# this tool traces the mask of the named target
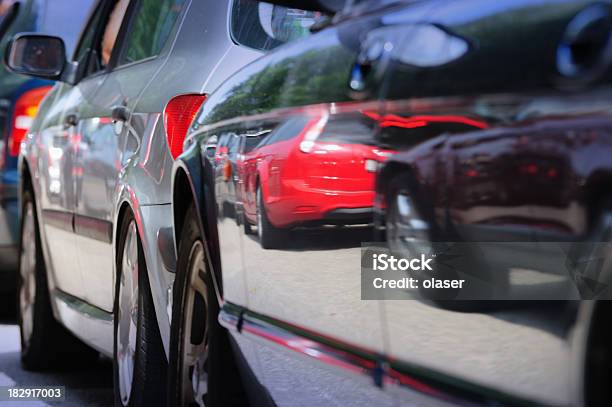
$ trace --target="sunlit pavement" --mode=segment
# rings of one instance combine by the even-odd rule
[[[93,366],[86,368],[44,372],[28,372],[22,369],[20,363],[20,348],[19,331],[17,326],[6,310],[10,308],[4,301],[0,301],[0,307],[3,311],[0,317],[0,386],[66,386],[66,400],[62,402],[42,402],[38,401],[28,402],[23,401],[9,402],[0,402],[0,407],[13,406],[17,407],[57,405],[68,406],[108,406],[113,405],[112,374],[112,363],[108,360],[102,359]]]

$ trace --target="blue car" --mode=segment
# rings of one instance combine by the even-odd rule
[[[0,290],[12,290],[18,256],[17,250],[19,217],[18,212],[17,195],[18,175],[17,166],[20,144],[36,114],[40,102],[53,85],[52,81],[30,78],[10,72],[2,65],[0,69]],[[3,53],[8,42],[13,35],[20,32],[59,32],[69,49],[73,48],[92,0],[79,0],[80,7],[74,7],[74,0],[26,0],[22,1],[2,0],[0,4],[0,49]]]

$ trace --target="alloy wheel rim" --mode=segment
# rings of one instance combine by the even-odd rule
[[[119,291],[118,317],[117,348],[118,379],[121,400],[123,405],[127,405],[130,398],[134,373],[137,337],[139,299],[138,274],[139,276],[137,231],[133,220],[128,227],[123,250]]]
[[[420,214],[409,195],[404,191],[400,191],[394,199],[393,205],[393,209],[387,223],[387,229],[389,236],[389,241],[392,249],[411,255],[420,254],[422,253],[427,254],[431,251],[431,244],[429,241],[429,228],[427,223]]]
[[[208,320],[207,316],[208,298],[206,283],[204,279],[206,273],[204,248],[201,241],[196,241],[190,251],[187,272],[187,282],[185,290],[185,296],[183,328],[183,346],[181,370],[182,398],[184,405],[190,405],[205,406],[208,392]]]
[[[28,203],[24,212],[24,218],[22,232],[20,267],[20,276],[21,282],[19,290],[20,323],[22,340],[24,347],[28,345],[32,336],[34,319],[34,309],[36,290],[35,274],[36,270],[36,240],[34,223],[33,208],[31,203]]]

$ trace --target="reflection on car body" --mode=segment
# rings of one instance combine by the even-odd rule
[[[22,207],[21,313],[22,359],[25,366],[38,369],[68,358],[88,363],[98,355],[68,334],[64,327],[88,345],[114,358],[116,405],[236,405],[279,406],[518,405],[611,405],[609,306],[605,299],[612,272],[606,250],[610,244],[610,114],[612,6],[596,1],[521,0],[335,1],[277,0],[278,5],[249,0],[214,1],[152,0],[130,1],[110,58],[99,59],[115,0],[99,0],[75,55],[41,110],[20,156]],[[422,280],[444,282],[458,276],[468,284],[440,294],[436,286],[383,292],[372,299],[363,295],[376,245],[434,269]],[[58,39],[23,35],[12,44],[34,40],[57,52]],[[9,54],[8,63],[16,70],[35,70],[35,60],[26,68],[18,55]]]
[[[21,148],[19,163],[22,222],[21,256],[18,283],[21,305],[19,317],[22,343],[21,356],[23,366],[34,371],[68,363],[89,363],[102,353],[114,360],[115,405],[161,405],[167,400],[167,376],[172,381],[182,381],[183,367],[167,363],[174,345],[171,336],[172,290],[176,272],[176,251],[172,240],[171,169],[175,158],[180,154],[189,125],[205,98],[232,73],[274,47],[309,34],[314,13],[246,0],[95,0],[73,56],[64,55],[64,42],[56,37],[23,33],[13,38],[8,47],[5,63],[15,72],[59,81],[45,100]],[[202,401],[197,387],[185,395],[182,384],[171,388],[168,405],[180,405],[186,396]],[[212,136],[205,151],[213,156],[218,144],[221,152],[225,141]],[[45,11],[57,11],[43,1]],[[193,371],[196,360],[188,360]],[[19,4],[41,3],[33,0]]]
[[[410,403],[418,394],[432,404],[468,402],[476,403],[578,405],[608,398],[596,378],[606,374],[591,364],[585,333],[599,330],[602,303],[572,301],[582,294],[569,279],[566,265],[589,253],[564,254],[563,242],[583,241],[589,226],[603,224],[591,209],[604,189],[584,178],[590,168],[603,181],[606,166],[599,160],[605,153],[609,96],[609,71],[584,69],[590,86],[583,87],[583,78],[565,77],[557,68],[557,51],[571,22],[593,3],[518,2],[454,1],[442,0],[368,9],[358,2],[329,27],[309,38],[278,49],[237,73],[212,94],[196,117],[183,154],[174,166],[174,214],[178,246],[205,241],[211,282],[221,297],[219,318],[271,401],[279,405]],[[359,260],[363,257],[362,246],[387,240],[407,258],[415,257],[415,247],[470,243],[462,257],[482,286],[473,298],[424,296],[422,292],[404,292],[407,301],[360,300]],[[210,204],[227,173],[201,157],[209,140],[222,133],[251,134],[269,132],[251,151],[236,159],[235,186],[236,220],[211,215]],[[303,377],[327,365],[335,391],[322,395],[318,382],[305,381]],[[554,292],[531,291],[518,302],[502,301],[516,286],[555,287]],[[348,397],[334,379],[342,377],[364,393]],[[364,383],[384,389],[377,397],[367,392]],[[202,226],[195,232],[185,233],[194,222]]]
[[[371,121],[364,116],[359,123],[354,121],[355,117],[330,116],[324,112],[318,114],[312,113],[305,115],[299,114],[279,123],[249,152],[244,155],[241,164],[243,168],[239,173],[241,204],[244,211],[246,233],[251,233],[251,225],[256,225],[263,245],[271,247],[281,243],[283,233],[290,228],[321,225],[372,225],[372,212],[374,192],[374,174],[378,166],[390,153],[372,145],[374,141],[371,135]]]

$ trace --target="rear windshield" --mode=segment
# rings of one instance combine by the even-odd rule
[[[247,137],[245,141],[245,144],[243,148],[244,149],[243,153],[248,153],[252,151],[259,143],[263,137],[264,136],[259,136],[257,137],[253,136],[251,137]]]
[[[311,27],[319,16],[319,13],[279,6],[253,0],[234,0],[231,21],[231,32],[233,40],[237,43],[251,48],[266,51],[286,43],[309,35]]]
[[[323,141],[333,143],[363,144],[370,145],[374,143],[372,135],[374,133],[372,120],[362,117],[364,118],[348,120],[345,118],[338,119],[330,118],[324,130],[317,139],[317,141]]]

